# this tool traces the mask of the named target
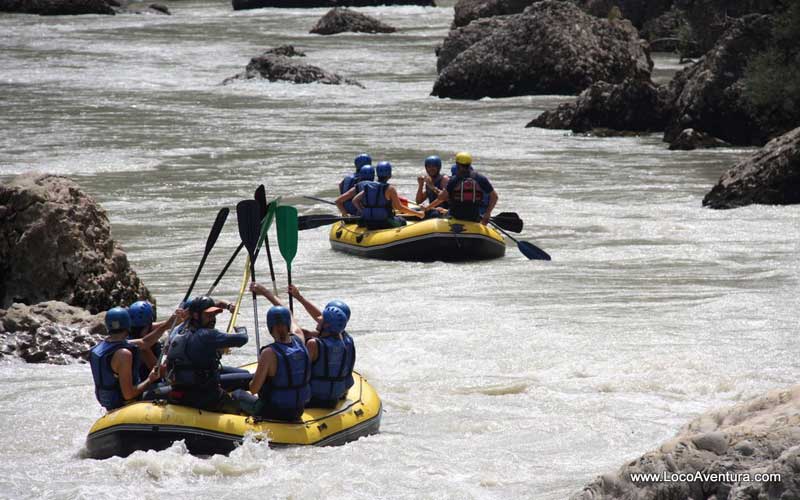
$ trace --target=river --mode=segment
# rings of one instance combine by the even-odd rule
[[[325,9],[232,11],[225,1],[170,2],[174,16],[48,17],[0,14],[0,181],[30,169],[69,175],[102,203],[133,266],[157,298],[162,315],[180,299],[191,278],[216,210],[250,196],[259,182],[304,213],[331,213],[330,207],[301,199],[300,194],[332,198],[354,155],[362,151],[395,163],[394,184],[411,197],[425,156],[438,153],[449,163],[457,150],[469,150],[498,190],[500,211],[517,211],[526,222],[523,237],[551,253],[553,262],[527,261],[511,243],[505,258],[483,264],[406,263],[363,260],[330,251],[325,228],[302,232],[292,277],[309,298],[322,303],[337,296],[351,304],[359,369],[377,388],[386,407],[380,434],[338,448],[273,450],[249,441],[229,457],[193,458],[182,447],[101,461],[80,458],[86,432],[102,412],[94,399],[88,365],[32,365],[6,360],[0,364],[0,498],[481,498],[563,499],[597,474],[609,471],[672,436],[683,423],[701,412],[795,382],[800,363],[796,353],[800,235],[800,207],[753,206],[730,211],[701,209],[701,198],[727,167],[749,154],[748,148],[669,152],[658,135],[622,138],[574,137],[563,132],[523,128],[537,113],[569,98],[554,96],[454,101],[429,97],[435,76],[434,48],[448,32],[452,8],[390,7],[360,9],[400,28],[399,34],[317,36],[306,33]],[[299,85],[253,81],[219,85],[262,51],[286,42],[308,53],[307,62],[360,80],[367,87]],[[199,288],[206,287],[239,241],[232,216],[207,264]],[[237,289],[242,263],[219,286],[218,297],[231,298]],[[655,59],[662,80],[678,68],[676,60],[663,55]],[[229,364],[254,361],[256,348],[250,344],[232,355]],[[245,307],[242,323],[252,328],[252,311]],[[267,276],[265,259],[258,260],[258,278]],[[278,280],[285,284],[285,267],[278,257]]]

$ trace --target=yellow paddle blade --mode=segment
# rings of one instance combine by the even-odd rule
[[[231,333],[235,327],[243,297],[247,289],[247,285],[250,279],[250,261],[248,256],[245,263],[245,267],[238,296],[235,304],[235,308],[233,312],[227,328],[227,333]]]

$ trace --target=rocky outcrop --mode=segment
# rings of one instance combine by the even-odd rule
[[[683,130],[669,146],[669,150],[692,150],[702,148],[728,147],[730,144],[703,132],[691,128]]]
[[[454,7],[454,19],[452,25],[453,29],[467,25],[474,20],[481,18],[485,18],[520,13],[527,7],[539,0],[458,0]]]
[[[765,113],[759,114],[744,94],[743,78],[746,66],[751,57],[769,46],[771,39],[773,20],[770,16],[753,15],[737,20],[721,39],[717,45],[695,64],[679,72],[669,84],[670,99],[675,110],[665,133],[665,141],[672,143],[684,129],[691,128],[702,131],[735,145],[763,145],[768,139],[788,130],[800,122],[800,109],[794,122],[775,121],[775,116]]]
[[[466,27],[451,31],[439,52],[439,74],[431,94],[441,97],[472,99],[538,94],[577,94],[599,80],[617,84],[628,78],[649,78],[652,62],[635,29],[626,21],[610,21],[590,16],[571,3],[551,0],[546,0],[534,4],[520,14],[492,18],[471,23]]]
[[[405,5],[434,6],[434,0],[232,0],[232,5],[234,10],[240,10],[273,7],[278,8],[315,8],[326,7],[330,8],[337,7],[361,7],[387,5]]]
[[[703,199],[703,206],[719,209],[734,208],[754,204],[784,205],[800,203],[800,127],[789,132],[771,141],[751,157],[740,162],[722,176],[719,182]]]
[[[752,14],[772,14],[783,11],[789,4],[791,0],[681,0],[678,5],[685,11],[689,28],[689,35],[697,47],[700,55],[713,48],[724,33],[735,23],[737,18]]]
[[[800,385],[786,390],[778,390],[728,408],[709,412],[695,419],[681,429],[676,437],[664,443],[657,449],[629,462],[618,471],[600,476],[570,498],[574,500],[620,500],[747,499],[800,499]],[[632,474],[649,473],[674,480],[653,479],[634,481]],[[757,473],[781,474],[780,481],[772,480],[756,480]],[[744,474],[749,474],[751,481],[743,481]]]
[[[272,81],[285,81],[303,84],[317,82],[323,84],[339,85],[344,84],[353,85],[364,88],[359,82],[345,78],[337,74],[329,72],[315,66],[301,63],[284,54],[305,55],[294,51],[293,46],[282,46],[278,48],[266,51],[259,56],[252,58],[244,72],[224,80],[223,85],[239,80],[245,80],[260,78]]]
[[[648,80],[636,79],[629,79],[617,85],[601,82],[596,83],[581,93],[575,103],[563,104],[553,111],[546,111],[529,123],[526,127],[569,129],[575,132],[587,132],[597,129],[606,129],[603,135],[608,135],[607,130],[614,130],[624,132],[650,132],[663,130],[667,117],[665,93]]]
[[[289,57],[304,57],[307,55],[303,52],[295,49],[295,47],[291,45],[283,45],[266,51],[265,50],[264,54],[271,54]]]
[[[31,363],[44,363],[65,364],[76,360],[87,359],[91,348],[100,341],[107,332],[104,323],[104,313],[93,315],[87,311],[58,301],[48,301],[31,306],[15,303],[6,310],[0,310],[0,356],[17,356]]]
[[[687,47],[683,47],[682,44],[688,43],[688,40],[682,40],[683,34],[689,29],[687,19],[684,11],[676,8],[674,8],[657,17],[645,21],[641,30],[641,35],[650,45],[651,52],[674,52],[679,50],[682,52],[689,52]]]
[[[105,212],[94,200],[69,179],[55,175],[25,174],[12,179],[8,184],[0,185],[0,307],[6,307],[15,302],[33,304],[47,300],[59,300],[97,313],[120,304],[128,304],[141,299],[153,300],[149,292],[129,265],[126,254],[111,237],[109,221]]]
[[[9,12],[33,14],[48,15],[72,15],[99,14],[114,15],[116,10],[105,0],[0,0],[0,12]]]
[[[384,33],[393,33],[397,29],[374,18],[347,8],[334,8],[321,17],[310,31],[311,34],[330,35],[345,32]]]

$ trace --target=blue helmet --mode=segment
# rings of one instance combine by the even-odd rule
[[[351,316],[351,311],[348,305],[344,302],[338,299],[334,299],[327,303],[325,307],[335,307],[341,309],[346,315],[348,322]]]
[[[346,327],[348,320],[346,313],[340,308],[332,306],[328,306],[323,310],[322,317],[322,331],[337,334],[341,333]]]
[[[120,307],[115,307],[108,310],[105,317],[105,324],[109,332],[112,333],[125,330],[129,330],[131,325],[131,319],[127,309]]]
[[[152,324],[155,319],[155,313],[151,304],[147,301],[137,301],[129,306],[128,311],[131,321],[131,325],[134,327],[144,327]]]
[[[456,164],[453,164],[451,168],[451,174],[452,176],[456,176],[458,167]]]
[[[382,161],[377,164],[376,170],[376,174],[378,178],[390,178],[392,175],[392,166],[390,162],[386,161]]]
[[[273,327],[278,324],[282,324],[291,327],[291,313],[286,307],[280,306],[274,306],[269,309],[266,317],[267,325],[269,330],[272,331]]]
[[[432,156],[427,157],[424,162],[424,167],[433,166],[437,168],[441,168],[442,167],[442,163],[440,157],[436,155],[432,155]]]
[[[363,165],[359,170],[358,176],[361,181],[373,181],[375,177],[375,169],[370,165]]]
[[[354,162],[356,169],[360,169],[362,166],[371,164],[372,160],[370,155],[366,153],[362,153],[355,157]]]

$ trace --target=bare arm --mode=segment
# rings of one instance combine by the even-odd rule
[[[426,183],[426,177],[421,175],[418,179],[418,189],[415,198],[416,203],[419,204],[423,202],[426,196],[424,191],[424,187]]]
[[[447,202],[449,198],[449,192],[445,189],[440,192],[440,193],[436,200],[435,200],[426,207],[426,211],[437,207],[443,203]]]
[[[481,221],[482,225],[487,225],[491,217],[491,214],[497,202],[499,197],[494,189],[490,194],[490,196],[487,208]]]
[[[153,324],[153,329],[141,339],[141,345],[144,347],[149,348],[159,341],[164,332],[168,330],[174,320],[177,324],[177,320],[184,320],[180,312],[178,312],[183,310],[177,310],[168,320]]]
[[[276,369],[276,357],[274,351],[270,348],[265,348],[259,356],[257,368],[255,373],[249,385],[249,391],[253,394],[257,394],[270,376],[274,376]]]
[[[342,216],[346,216],[350,215],[344,207],[344,203],[354,197],[356,192],[356,188],[354,187],[337,197],[335,201],[336,205],[339,209]]]
[[[364,196],[364,190],[357,195],[353,198],[353,203],[354,205],[358,210],[360,213],[363,209],[362,201]]]
[[[319,308],[304,297],[296,286],[290,285],[288,289],[289,294],[290,294],[302,304],[306,311],[315,321],[321,316],[321,312]]]
[[[311,339],[309,339],[306,345],[308,351],[309,357],[312,363],[316,361],[319,355],[318,341],[315,337]]]
[[[421,218],[424,217],[424,211],[414,210],[407,207],[403,205],[400,201],[396,190],[393,186],[389,186],[389,189],[387,189],[386,193],[390,200],[395,211],[406,214],[416,216]]]
[[[150,372],[147,379],[135,386],[133,384],[133,356],[130,350],[122,348],[113,354],[111,365],[112,369],[117,373],[120,387],[123,397],[127,401],[135,399],[140,396],[157,377],[155,370]]]

